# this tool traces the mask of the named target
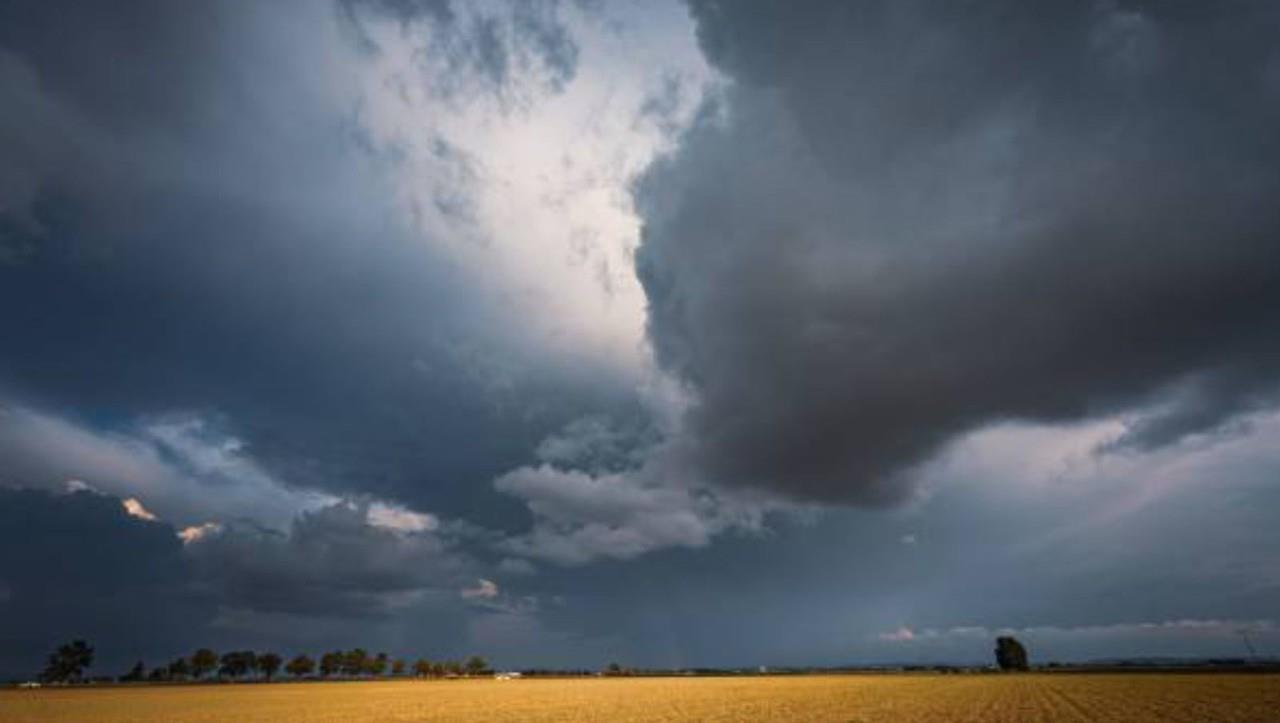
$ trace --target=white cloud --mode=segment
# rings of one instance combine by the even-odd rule
[[[557,364],[594,364],[635,379],[650,365],[644,336],[645,298],[634,272],[632,255],[639,242],[640,222],[632,205],[630,184],[658,154],[673,147],[679,131],[691,121],[712,72],[700,53],[686,11],[674,2],[647,4],[643,14],[613,5],[587,11],[567,3],[554,12],[576,48],[576,71],[563,83],[548,83],[546,63],[529,61],[515,34],[499,33],[511,63],[501,78],[465,73],[449,52],[455,30],[484,17],[505,28],[506,18],[483,4],[458,5],[459,20],[447,27],[427,21],[414,23],[409,33],[398,19],[365,17],[362,26],[380,50],[365,67],[359,119],[369,147],[396,160],[389,167],[401,206],[423,242],[441,249],[468,278],[472,289],[489,305],[486,311],[529,357],[545,358]],[[501,390],[522,368],[478,338],[440,343],[468,359]]]
[[[462,598],[470,600],[489,600],[498,597],[499,593],[498,586],[493,581],[485,579],[479,579],[476,586],[461,589],[460,594]]]
[[[157,521],[157,516],[145,508],[145,506],[136,498],[130,497],[122,500],[122,506],[130,516],[140,519],[150,521]]]
[[[220,533],[224,528],[219,523],[207,522],[198,525],[194,525],[186,527],[178,531],[177,535],[182,541],[184,545],[192,544],[207,539],[213,535]]]
[[[439,520],[433,515],[413,512],[402,507],[379,502],[374,502],[369,505],[366,515],[366,522],[370,525],[403,533],[412,533],[437,530],[439,526]]]
[[[65,482],[64,489],[67,494],[73,494],[79,492],[101,493],[100,491],[82,480],[76,479],[70,479]]]
[[[881,633],[877,636],[879,640],[890,642],[901,642],[914,640],[916,636],[913,630],[905,625],[893,631]]]

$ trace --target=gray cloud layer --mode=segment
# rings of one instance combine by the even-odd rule
[[[481,652],[509,665],[723,665],[986,658],[992,630],[1056,631],[1044,655],[1239,652],[1225,622],[1206,644],[1200,622],[1273,619],[1278,595],[1275,418],[1277,160],[1272,136],[1280,97],[1276,11],[1264,4],[691,3],[703,50],[730,81],[679,145],[638,184],[650,337],[669,379],[612,345],[639,346],[640,306],[628,256],[635,220],[621,184],[682,126],[706,75],[682,10],[651,4],[397,0],[279,3],[49,2],[0,2],[0,602],[0,675],[29,675],[53,644],[83,634],[101,647],[99,674],[208,646],[314,650],[355,646],[436,657]],[[938,480],[916,503],[889,512],[798,506],[779,497],[880,504],[909,494],[913,476]],[[1128,419],[1065,428],[983,427],[1012,419],[1057,422],[1119,413]],[[575,314],[624,299],[624,314]],[[620,236],[620,246],[592,246],[595,232]],[[1213,445],[1177,442],[1213,430]],[[684,382],[697,403],[683,420]]]
[[[1158,447],[1270,403],[1276,387],[1280,297],[1280,163],[1273,133],[1280,119],[1280,12],[1268,3],[788,3],[692,1],[704,52],[735,82],[673,157],[653,168],[638,188],[646,227],[638,264],[650,303],[650,333],[662,365],[691,384],[699,400],[688,421],[702,469],[723,484],[761,486],[802,498],[878,504],[910,493],[909,469],[964,432],[1001,420],[1062,421],[1124,411],[1139,417],[1121,446]]]
[[[418,505],[470,507],[493,492],[478,484],[521,462],[540,439],[589,408],[609,407],[628,395],[610,387],[606,372],[554,367],[510,339],[520,315],[477,289],[448,256],[407,226],[387,167],[397,162],[388,148],[369,148],[359,120],[360,91],[353,79],[363,51],[347,36],[381,17],[363,6],[281,5],[222,3],[191,10],[165,3],[59,4],[17,2],[0,7],[0,83],[7,111],[0,123],[0,179],[0,322],[10,340],[0,361],[0,396],[57,413],[72,409],[106,423],[178,410],[224,419],[263,463],[295,484],[338,491],[366,491]],[[569,38],[558,45],[553,7],[537,4],[492,12],[499,51],[511,67],[533,62],[564,82],[572,77],[574,56]],[[511,70],[488,74],[461,60],[453,81],[498,93]],[[441,22],[441,42],[470,48],[479,30],[426,12],[421,22]],[[382,3],[408,13],[411,3]]]

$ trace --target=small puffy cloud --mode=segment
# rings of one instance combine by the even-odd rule
[[[903,626],[893,631],[882,633],[877,636],[879,640],[889,642],[902,642],[916,640],[916,633],[909,627]]]
[[[222,525],[212,522],[208,522],[197,525],[194,525],[186,527],[178,531],[177,535],[182,541],[184,545],[196,543],[220,532],[224,529]]]
[[[401,507],[380,502],[375,502],[369,505],[366,516],[366,520],[369,525],[403,533],[415,533],[436,530],[439,526],[439,520],[433,515],[414,512]]]
[[[901,536],[900,539],[901,544],[906,545],[915,545],[918,541],[917,536],[913,533],[909,533]]]
[[[97,489],[82,480],[76,479],[70,479],[65,482],[64,489],[66,493],[71,494],[79,492],[83,492],[98,493]]]
[[[475,586],[461,589],[460,594],[462,598],[470,600],[487,600],[495,598],[499,595],[499,588],[493,581],[482,578],[478,580]]]
[[[146,509],[144,505],[136,498],[130,497],[122,500],[122,506],[129,515],[147,521],[155,521],[158,519],[156,515]]]

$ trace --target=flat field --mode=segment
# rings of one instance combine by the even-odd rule
[[[909,723],[1076,721],[1245,721],[1252,723],[1280,720],[1280,675],[1184,674],[1030,674],[1022,675],[833,675],[758,677],[415,681],[210,685],[0,691],[0,722],[150,723],[176,721],[187,723],[332,723],[352,721],[449,721],[503,723],[603,721],[626,723],[645,721],[853,721]]]

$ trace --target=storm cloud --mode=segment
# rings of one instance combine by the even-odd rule
[[[649,300],[649,332],[661,366],[689,384],[696,400],[686,422],[700,471],[720,484],[760,487],[801,499],[877,504],[911,495],[912,470],[964,433],[998,422],[1058,423],[1123,413],[1132,424],[1109,448],[1158,448],[1272,404],[1277,386],[1280,309],[1280,155],[1273,132],[1280,118],[1280,13],[1270,3],[783,3],[692,1],[701,48],[731,82],[672,156],[654,165],[637,187],[645,228],[637,266]]]
[[[1239,655],[1234,625],[1255,625],[1262,653],[1274,653],[1277,638],[1278,264],[1280,13],[1266,3],[590,2],[547,0],[359,0],[181,3],[10,0],[0,6],[0,679],[32,675],[53,645],[86,636],[100,649],[95,675],[170,659],[200,646],[292,652],[356,647],[437,659],[481,653],[501,667],[793,665],[987,659],[991,635],[1012,627],[1035,644],[1037,659],[1144,653]]]
[[[572,78],[574,53],[551,11],[538,5],[439,15],[421,11],[387,20],[380,4],[275,8],[231,1],[190,11],[164,3],[133,3],[111,10],[94,3],[17,3],[0,9],[0,74],[8,109],[1,124],[0,319],[8,336],[0,363],[0,397],[54,413],[86,411],[108,426],[127,426],[142,417],[175,412],[222,419],[266,467],[295,484],[337,492],[364,491],[430,507],[424,488],[455,487],[458,501],[491,493],[479,484],[522,461],[539,440],[586,410],[627,405],[628,390],[617,390],[615,371],[582,355],[551,352],[543,337],[558,320],[532,331],[510,289],[484,286],[493,262],[485,229],[474,229],[464,210],[477,191],[461,182],[472,159],[439,133],[400,138],[370,117],[384,87],[360,74],[391,49],[364,46],[358,38],[373,32],[443,48],[440,64],[398,81],[444,94],[443,78],[479,96],[519,94],[526,104],[558,92],[544,77]],[[397,174],[420,154],[433,164],[425,198],[406,201]],[[481,27],[498,28],[489,51],[510,59],[491,73],[482,69],[498,61],[469,58]],[[465,265],[451,244],[465,247],[479,259]],[[395,113],[405,114],[397,94],[385,92]],[[447,101],[463,108],[468,96]]]
[[[84,490],[64,495],[0,488],[0,588],[0,611],[7,622],[0,630],[0,675],[31,674],[48,647],[51,627],[71,635],[90,639],[107,648],[110,664],[123,663],[125,656],[190,644],[198,628],[214,614],[214,603],[196,593],[190,568],[185,563],[181,544],[169,525],[129,515],[119,498]],[[145,615],[145,628],[134,621]]]

